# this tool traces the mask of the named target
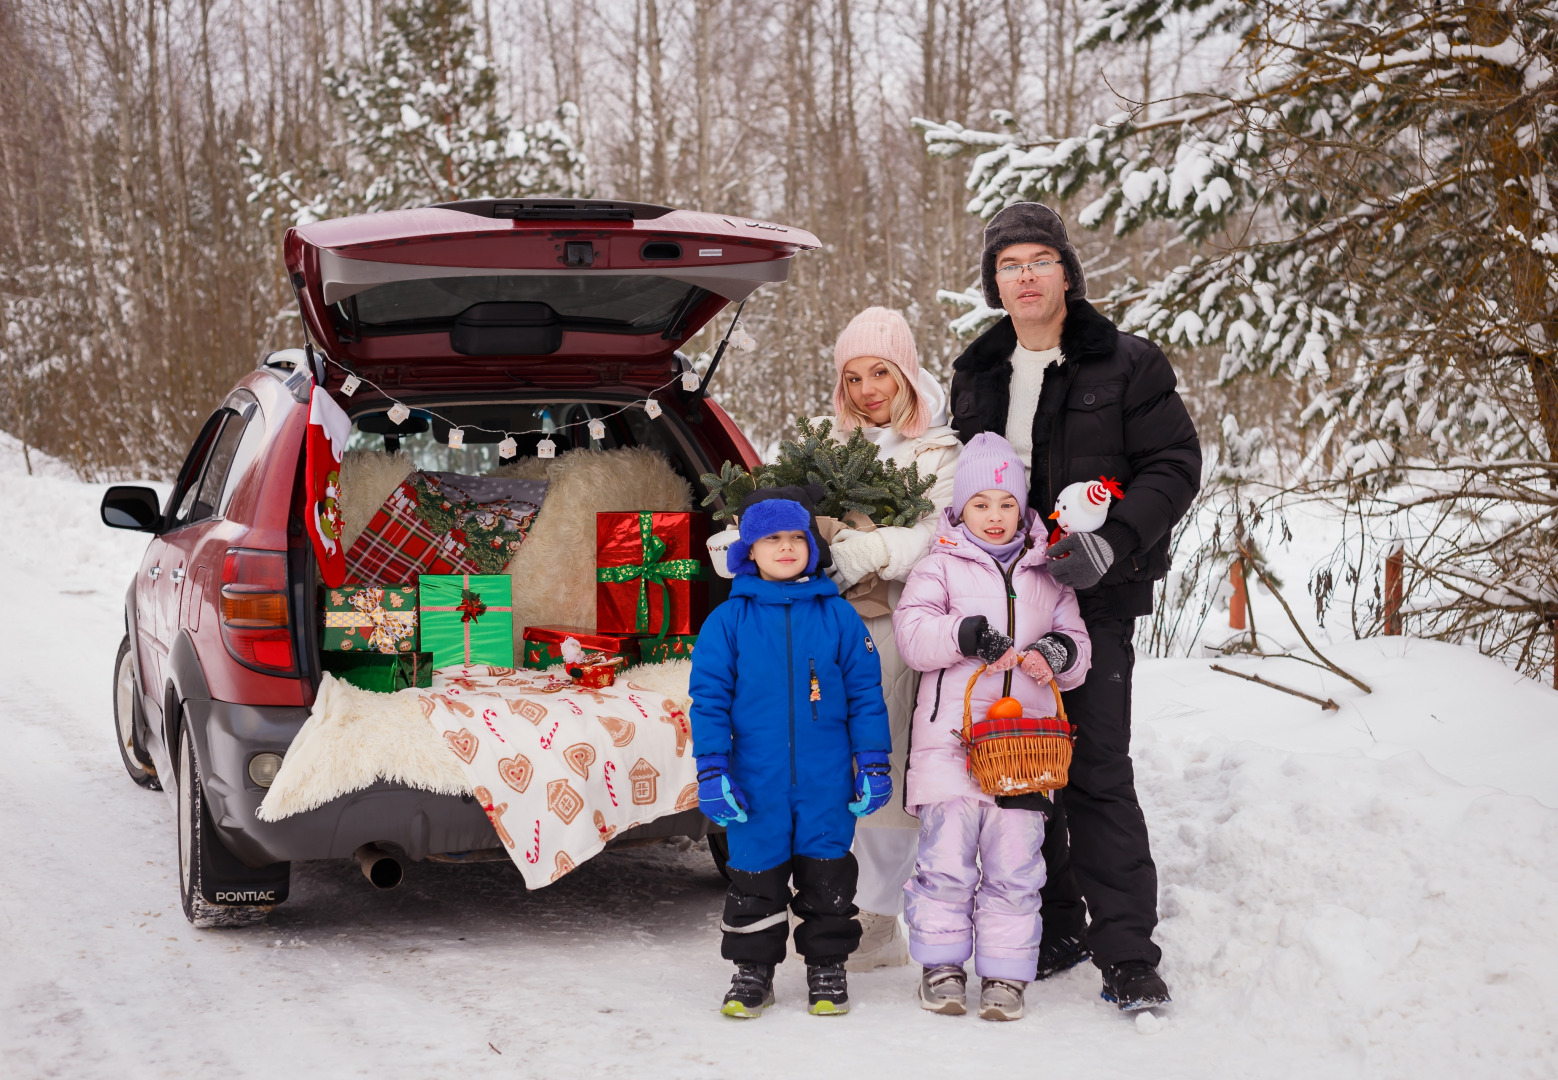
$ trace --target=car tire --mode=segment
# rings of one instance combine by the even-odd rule
[[[114,714],[116,738],[122,763],[133,782],[139,786],[151,790],[161,790],[162,786],[154,766],[144,747],[143,732],[145,725],[138,689],[136,685],[130,636],[126,635],[119,647],[114,666]]]
[[[727,833],[722,832],[710,832],[707,837],[709,849],[717,871],[726,881],[731,880],[728,866],[729,852]]]
[[[183,910],[189,922],[197,928],[242,928],[262,922],[275,905],[286,899],[291,864],[283,863],[257,871],[245,867],[217,840],[199,776],[198,761],[187,724],[181,731],[178,745],[177,782],[179,880]],[[271,903],[217,902],[212,898],[225,893],[262,893],[273,898]]]

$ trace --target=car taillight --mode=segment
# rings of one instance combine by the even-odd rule
[[[287,552],[235,548],[227,551],[223,562],[220,606],[222,635],[229,652],[242,663],[255,668],[286,671],[294,667],[287,592]]]

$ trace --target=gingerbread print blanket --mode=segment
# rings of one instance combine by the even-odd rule
[[[475,665],[436,672],[431,689],[416,690],[424,715],[460,762],[472,789],[530,889],[547,886],[599,852],[617,833],[668,814],[697,807],[696,770],[690,743],[690,722],[679,704],[661,692],[620,680],[610,687],[588,690],[553,672]]]

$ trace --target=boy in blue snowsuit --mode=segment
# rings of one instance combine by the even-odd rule
[[[876,648],[859,616],[820,569],[832,560],[820,538],[806,493],[797,487],[760,490],[743,502],[739,515],[740,537],[727,551],[727,564],[735,573],[730,599],[713,611],[702,627],[693,660],[691,726],[699,773],[699,805],[712,820],[727,827],[730,885],[724,906],[722,955],[738,967],[721,1009],[726,1016],[755,1017],[771,1002],[774,967],[785,958],[789,907],[799,918],[794,944],[807,963],[810,1013],[821,1015],[848,1012],[845,960],[859,944],[861,930],[853,900],[859,870],[851,850],[855,818],[878,810],[891,796],[888,756],[891,742]]]

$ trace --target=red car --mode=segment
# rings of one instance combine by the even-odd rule
[[[486,467],[498,464],[498,437],[475,428],[525,430],[548,416],[560,426],[601,416],[606,430],[596,447],[652,445],[691,481],[725,461],[758,462],[751,445],[721,407],[676,379],[691,366],[678,348],[729,304],[788,276],[789,259],[819,242],[805,231],[749,219],[624,202],[487,199],[321,222],[287,232],[284,257],[313,348],[272,353],[236,385],[197,435],[165,507],[149,487],[115,486],[102,499],[103,522],[152,534],[143,563],[126,596],[126,634],[115,663],[115,718],[123,764],[136,783],[172,792],[178,810],[180,879],[184,912],[197,926],[253,923],[287,897],[291,861],[350,858],[366,845],[388,846],[408,859],[491,848],[499,843],[486,815],[470,797],[442,796],[386,782],[273,824],[254,815],[311,705],[320,679],[318,575],[305,521],[304,440],[312,385],[321,383],[353,418],[352,444],[409,450],[414,460],[448,450],[449,418],[466,423],[464,448]],[[705,835],[708,823],[695,810],[649,823],[632,835]],[[640,408],[605,416],[669,383],[656,420]],[[388,413],[395,400],[412,410],[399,424]],[[341,388],[353,376],[363,380],[348,396]]]

